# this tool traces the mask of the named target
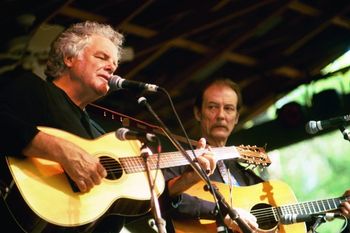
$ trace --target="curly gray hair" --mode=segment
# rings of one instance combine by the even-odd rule
[[[122,45],[124,40],[124,36],[120,33],[113,29],[110,25],[89,21],[74,24],[61,33],[56,39],[52,42],[50,51],[46,66],[45,74],[49,77],[53,79],[61,75],[65,72],[66,66],[64,62],[64,57],[77,56],[82,51],[89,42],[92,35],[99,35],[107,38],[112,41],[118,50],[118,61],[120,60]]]

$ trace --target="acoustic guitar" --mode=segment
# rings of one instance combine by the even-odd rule
[[[237,208],[241,208],[248,211],[256,217],[260,229],[257,233],[306,233],[306,226],[303,222],[291,224],[281,224],[281,220],[282,216],[290,216],[294,214],[307,215],[323,213],[339,209],[341,203],[350,200],[350,196],[344,197],[339,197],[313,201],[298,203],[296,198],[291,188],[285,183],[281,181],[276,180],[272,181],[264,182],[255,185],[236,187],[232,187],[231,191],[228,185],[221,183],[213,182],[228,203],[232,200],[233,207]],[[212,220],[173,220],[174,227],[176,233],[217,233],[216,222]],[[209,192],[204,190],[204,183],[200,182],[185,192],[205,200],[214,201],[213,196]],[[237,227],[234,232],[242,232]]]
[[[114,133],[109,133],[93,140],[88,140],[58,129],[46,127],[39,127],[40,130],[52,135],[63,138],[74,143],[98,158],[107,171],[107,176],[102,182],[87,193],[80,193],[75,186],[66,175],[61,166],[57,163],[36,157],[22,159],[11,156],[6,156],[6,161],[11,175],[18,190],[26,205],[41,219],[56,226],[69,227],[81,226],[96,221],[103,215],[108,213],[126,216],[137,216],[150,211],[150,201],[151,197],[146,173],[144,160],[140,155],[141,142],[137,140],[120,141],[116,138]],[[234,159],[250,164],[267,166],[271,163],[262,147],[246,146],[234,147],[213,148],[213,152],[218,154],[218,159]],[[163,192],[165,184],[160,168],[172,167],[189,164],[188,160],[180,152],[166,152],[151,156],[147,159],[155,182],[155,191],[158,196]],[[14,204],[11,210],[16,217],[16,208],[21,213],[21,209]],[[195,149],[195,155],[200,155],[204,151]]]

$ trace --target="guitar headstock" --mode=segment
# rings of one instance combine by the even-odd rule
[[[266,167],[270,165],[271,163],[271,161],[268,156],[264,148],[255,146],[251,146],[249,145],[247,146],[243,145],[239,145],[241,146],[236,146],[237,151],[240,153],[241,157],[238,158],[239,161],[242,162],[254,165],[258,165]]]

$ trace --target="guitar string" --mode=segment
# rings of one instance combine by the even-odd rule
[[[143,168],[145,167],[141,164],[138,163],[142,161],[140,158],[141,157],[135,157],[129,158],[131,157],[127,157],[125,158],[121,158],[122,160],[125,159],[128,164],[128,167],[132,167],[135,171],[136,168],[138,170]],[[108,171],[119,171],[124,170],[120,167],[118,167],[114,169],[113,168],[115,165],[115,161],[111,161],[111,159],[110,158],[104,159],[102,157],[103,164],[106,166],[108,166]],[[260,220],[260,222],[264,222],[265,221],[264,219],[270,220],[269,219],[270,217],[274,215],[271,214],[271,210],[265,210],[266,213],[265,214],[263,209],[263,211],[259,210],[261,211],[256,211],[255,210],[256,214]],[[181,157],[176,157],[175,155],[175,160],[173,156],[170,161],[172,161],[174,164],[174,161],[181,162],[185,160],[180,156]],[[162,159],[164,160],[160,162],[169,162],[169,161],[165,159],[168,157],[164,156]],[[261,215],[265,218],[262,218],[258,215]],[[132,163],[136,163],[136,165],[134,164]],[[130,164],[131,162],[131,166]]]
[[[256,215],[260,214],[264,212],[275,212],[279,209],[282,214],[291,213],[305,214],[316,213],[320,213],[326,211],[337,209],[342,201],[341,202],[341,198],[330,198],[330,199],[314,201],[287,205],[282,206],[278,207],[274,207],[264,208],[256,210],[253,210],[252,213],[256,213]],[[329,203],[333,201],[333,205]],[[317,206],[317,208],[314,207]]]
[[[304,212],[307,213],[306,207],[310,209],[312,208],[315,210],[313,203],[318,205],[321,204],[324,206],[329,206],[329,200],[333,200],[334,203],[336,199],[332,199],[315,201],[310,203],[302,203],[282,206],[280,207],[274,207],[264,208],[256,210],[252,210],[251,213],[257,218],[259,223],[271,222],[273,217],[273,220],[278,222],[279,218],[282,212],[293,213],[299,213],[298,210],[302,213]],[[120,166],[114,169],[116,162],[113,158],[107,157],[101,157],[101,163],[105,166],[109,166],[105,169],[110,172],[121,171],[124,169]],[[127,157],[123,158],[120,158],[121,160],[126,159],[129,167],[133,167],[134,170],[144,170],[144,165],[140,163],[143,161],[140,157]],[[171,157],[171,161],[183,162],[185,160],[179,156],[175,156],[175,159]],[[163,156],[160,162],[165,162],[163,163],[170,162],[166,160],[167,156]],[[153,167],[155,164],[151,164],[151,169],[157,168],[157,166]],[[158,159],[151,159],[152,162],[158,162]],[[130,163],[135,163],[131,165]],[[317,208],[320,209],[320,207]],[[323,211],[318,211],[321,212]]]
[[[179,165],[183,165],[188,163],[178,163],[181,162],[188,162],[181,156],[183,155],[179,156],[176,152],[169,152],[167,153],[163,153],[160,162],[164,165],[173,165],[174,162],[177,162],[174,164]],[[130,165],[127,167],[132,169],[130,170],[139,170],[143,168],[143,164],[140,164],[141,160],[139,156],[134,156],[136,157],[123,157],[119,159],[124,160],[125,160],[128,165]],[[112,165],[112,167],[117,163],[115,159],[109,157],[105,158],[106,156],[101,157],[101,158],[106,166]],[[220,152],[233,152],[229,150],[225,149],[219,149],[223,151]],[[262,158],[260,158],[258,162],[260,164],[262,160]],[[117,168],[117,171],[122,170],[124,170],[121,168]],[[153,161],[154,163],[154,159],[150,159],[152,163]],[[248,163],[257,163],[251,161]],[[170,156],[171,158],[172,159],[167,160]]]
[[[108,158],[100,157],[101,162],[106,169],[108,171],[112,172],[125,170],[130,171],[136,171],[143,170],[144,166],[143,161],[141,157],[124,158],[120,158],[118,159],[122,162],[120,163],[116,160]],[[174,164],[176,165],[180,165],[184,164],[184,159],[178,158],[172,158],[171,160],[167,160],[164,156],[160,161],[160,168],[161,168],[166,165],[170,165],[174,166]],[[157,168],[156,164],[158,163],[158,159],[152,159],[152,157],[149,161],[151,162],[151,166],[152,170]],[[123,165],[116,166],[116,164],[121,164]],[[125,169],[121,167],[124,165]]]
[[[338,198],[332,198],[323,200],[319,200],[310,202],[305,202],[296,204],[292,204],[279,207],[274,207],[264,208],[256,210],[251,211],[252,214],[256,217],[257,217],[259,223],[270,222],[271,222],[271,217],[274,217],[275,222],[279,220],[275,217],[288,213],[299,214],[307,213],[306,214],[316,213],[321,213],[332,210],[335,210],[339,208],[341,202],[347,201],[347,197],[340,197]],[[305,211],[307,206],[310,212]],[[333,202],[334,207],[329,203]],[[318,208],[315,208],[316,204]],[[310,211],[312,209],[315,211]],[[318,211],[314,210],[318,209]],[[280,212],[280,214],[277,213]]]

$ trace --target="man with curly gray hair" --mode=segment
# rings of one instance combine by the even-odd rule
[[[121,46],[123,42],[123,36],[112,28],[111,26],[87,21],[87,22],[75,24],[62,33],[60,35],[52,44],[48,59],[45,73],[47,76],[55,78],[62,75],[66,70],[67,67],[64,61],[64,57],[77,57],[91,41],[93,39],[92,35],[106,38],[115,45],[116,49],[115,59],[119,62],[121,55]]]
[[[0,143],[0,154],[11,157],[29,159],[37,157],[58,163],[71,182],[72,187],[76,186],[75,192],[81,192],[82,198],[96,186],[98,186],[107,175],[107,171],[98,158],[92,155],[78,145],[61,136],[50,133],[37,126],[43,126],[62,130],[85,139],[94,139],[105,133],[89,116],[85,110],[87,105],[106,95],[110,88],[108,84],[110,78],[117,69],[120,60],[124,36],[108,25],[95,22],[87,21],[72,25],[60,34],[52,43],[45,72],[48,80],[43,80],[32,73],[19,68],[4,75],[0,93],[0,119],[3,123],[0,130],[9,134]],[[29,207],[25,205],[17,212],[13,210],[8,222],[27,232],[63,232],[119,232],[123,223],[122,219],[118,218],[106,217],[97,218],[90,222],[82,222],[69,227],[69,223],[57,226],[51,222],[45,222],[45,217],[39,216]],[[9,200],[18,187],[11,185],[11,179],[2,181],[3,188],[0,193],[5,192]],[[71,219],[79,218],[81,213],[72,207],[67,214]],[[63,203],[55,203],[56,199],[51,201],[53,206],[46,206],[54,210]],[[20,204],[17,198],[15,206]],[[28,216],[33,213],[36,218]],[[10,232],[20,232],[14,229]],[[7,208],[12,204],[6,203]],[[72,200],[73,204],[78,200]]]

